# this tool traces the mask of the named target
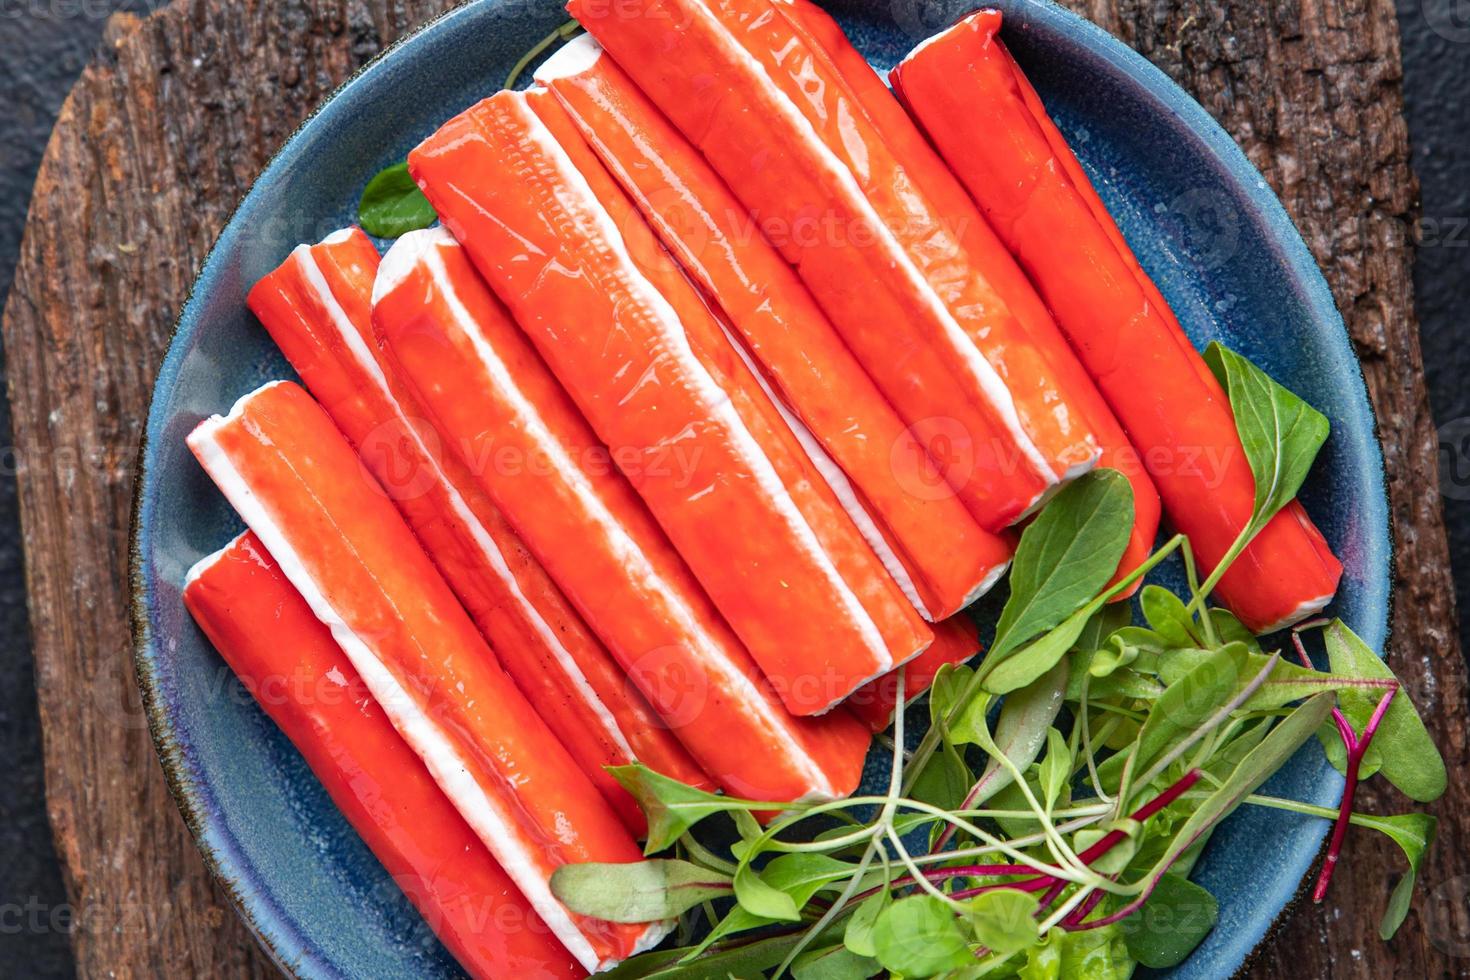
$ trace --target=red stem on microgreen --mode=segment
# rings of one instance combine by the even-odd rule
[[[999,889],[1010,889],[1019,892],[1044,892],[1038,905],[1038,912],[1050,906],[1070,883],[1054,874],[1037,874],[1019,882],[1003,882],[972,887],[951,893],[950,897],[959,901]],[[1129,818],[1141,823],[1184,795],[1200,781],[1201,771],[1193,767],[1171,786],[1134,811]],[[924,874],[932,882],[959,877],[990,877],[999,874],[1026,874],[1033,869],[1021,864],[973,864],[966,867],[939,868]],[[1090,864],[1127,839],[1127,835],[1120,830],[1110,830],[1077,858],[1085,864]],[[912,876],[907,876],[888,884],[889,889],[915,883]],[[883,887],[874,887],[854,897],[854,902],[877,894]]]
[[[1354,738],[1348,725],[1348,735],[1343,736],[1347,746],[1347,759],[1345,769],[1345,786],[1337,820],[1335,824],[1327,852],[1313,895],[1313,902],[1321,902],[1326,894],[1339,859],[1350,821],[1353,803],[1359,779],[1359,768],[1373,738],[1397,691],[1396,687],[1384,693],[1360,736]]]
[[[1104,898],[1108,894],[1099,888],[1093,892],[1079,907],[1063,919],[1061,924],[1064,929],[1072,929],[1082,924],[1091,913]]]
[[[1313,901],[1319,903],[1324,899],[1339,860],[1350,821],[1362,762],[1376,732],[1398,689],[1397,682],[1388,682],[1389,686],[1380,699],[1361,736],[1357,735],[1343,712],[1336,705],[1332,710],[1332,717],[1346,753],[1346,762],[1344,768],[1345,785],[1338,813],[1321,871],[1313,891]],[[1299,630],[1292,633],[1292,640],[1299,658],[1307,668],[1315,669],[1307,653]]]

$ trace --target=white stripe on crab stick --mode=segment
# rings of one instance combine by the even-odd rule
[[[752,359],[742,340],[735,336],[723,316],[714,315],[728,342],[748,368],[797,439],[803,450],[910,603],[927,619],[932,621],[934,617],[922,598],[909,572],[883,536],[871,514],[861,502],[845,474],[826,452],[809,429],[788,407],[773,389]]]
[[[242,531],[233,538],[222,548],[201,558],[187,572],[184,581],[184,589],[186,590],[231,550],[248,531]]]
[[[637,267],[616,224],[568,154],[522,96],[511,103],[530,140],[535,143],[571,193],[560,197],[559,203],[580,224],[590,220],[596,230],[595,238],[605,243],[617,261],[631,295],[658,326],[665,345],[701,395],[705,410],[728,434],[728,441],[793,537],[826,580],[850,623],[856,628],[878,665],[875,676],[896,665],[879,628],[845,579],[788,490],[763,448],[751,433],[731,401],[693,351],[675,309]]]
[[[760,727],[778,737],[806,784],[814,789],[802,799],[835,796],[834,786],[791,731],[782,712],[771,705],[748,676],[733,667],[718,648],[708,642],[695,614],[650,564],[647,557],[605,505],[594,488],[542,418],[533,403],[520,390],[511,371],[491,345],[481,335],[471,314],[463,305],[436,249],[427,249],[422,259],[436,286],[441,292],[455,327],[470,341],[476,356],[498,394],[511,405],[521,429],[547,452],[547,459],[585,510],[589,529],[598,532],[630,576],[636,577],[643,588],[660,599],[668,616],[688,639],[689,647],[698,653],[707,671],[716,676]]]
[[[1048,460],[1025,431],[1008,387],[962,328],[863,191],[851,171],[822,140],[811,123],[771,77],[766,69],[701,1],[684,4],[711,27],[712,34],[755,80],[759,89],[767,94],[780,116],[815,150],[816,156],[848,204],[858,210],[873,228],[925,307],[941,325],[948,344],[955,351],[1024,456],[1048,485],[1060,481]]]
[[[381,365],[332,292],[308,245],[301,245],[291,254],[358,366],[366,372],[399,419],[423,459],[429,464],[457,519],[515,601],[575,691],[593,711],[606,735],[629,760],[636,758],[629,741],[556,632],[525,595],[499,547],[442,468],[437,455],[424,444],[416,421],[409,418],[390,388]],[[447,230],[431,229],[401,237],[380,263],[378,280],[397,251],[399,260],[411,268],[416,256],[399,250],[412,236],[448,236]],[[352,234],[349,228],[325,239],[323,244],[331,243],[332,237]],[[375,280],[374,299],[379,295]]]
[[[551,891],[548,880],[519,836],[513,820],[472,776],[467,762],[364,640],[359,637],[326,598],[284,530],[217,441],[216,431],[238,419],[254,397],[282,382],[272,382],[239,400],[226,417],[214,416],[196,428],[188,439],[207,471],[317,617],[328,628],[394,726],[425,763],[432,776],[567,949],[590,972],[606,968],[589,942]]]
[[[1324,596],[1306,600],[1299,604],[1294,611],[1282,618],[1258,631],[1261,636],[1283,629],[1296,623],[1315,613],[1320,612],[1334,597],[1336,593],[1330,593]]]

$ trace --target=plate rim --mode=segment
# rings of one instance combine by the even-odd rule
[[[209,788],[179,741],[163,690],[158,643],[150,625],[149,608],[154,593],[147,579],[146,549],[151,539],[149,477],[156,437],[163,427],[162,403],[177,381],[185,352],[178,337],[197,326],[191,323],[227,248],[238,234],[237,219],[274,184],[274,178],[308,144],[304,138],[334,112],[343,96],[391,60],[483,6],[496,6],[506,0],[470,0],[438,14],[394,40],[331,90],[284,138],[230,212],[198,268],[169,333],[166,351],[150,391],[148,413],[134,463],[128,551],[129,617],[134,672],[151,739],[172,798],[206,867],[224,889],[236,912],[274,964],[288,976],[301,979],[342,975],[313,952],[311,945],[265,889],[245,887],[250,872],[235,847],[233,834],[202,800]],[[1180,85],[1122,39],[1052,0],[989,0],[976,6],[1002,8],[1008,27],[1024,30],[1032,21],[1075,38],[1075,42],[1137,84],[1159,110],[1174,115],[1239,182],[1249,204],[1268,225],[1282,249],[1282,264],[1302,292],[1307,311],[1341,340],[1357,381],[1350,398],[1371,423],[1369,452],[1375,490],[1366,519],[1382,531],[1387,548],[1383,556],[1387,602],[1363,639],[1383,657],[1391,634],[1397,583],[1393,512],[1390,506],[1380,427],[1360,359],[1324,275],[1293,220],[1260,171],[1218,121]],[[1324,823],[1313,831],[1317,845],[1293,855],[1296,884],[1269,917],[1254,919],[1246,931],[1237,929],[1224,965],[1235,976],[1254,958],[1266,936],[1275,932],[1306,886],[1305,875],[1316,859],[1330,826]],[[1323,776],[1337,779],[1340,794],[1341,777],[1329,769]]]

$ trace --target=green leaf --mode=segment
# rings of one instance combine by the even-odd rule
[[[1362,679],[1315,670],[1279,659],[1267,678],[1241,707],[1252,710],[1276,708],[1319,693],[1364,686]],[[1173,683],[1212,655],[1210,651],[1195,649],[1184,649],[1169,652],[1158,674],[1166,683]],[[1262,653],[1248,652],[1242,669],[1245,676],[1254,677],[1267,666],[1270,658]],[[1332,726],[1333,738],[1341,745]],[[1231,641],[1233,645],[1244,646],[1238,641]]]
[[[627,923],[651,922],[674,917],[703,902],[731,894],[731,881],[729,877],[684,861],[655,859],[622,864],[580,863],[561,866],[551,875],[550,886],[555,897],[575,913],[612,922]]]
[[[1354,822],[1377,829],[1391,837],[1404,852],[1410,866],[1392,892],[1380,925],[1380,937],[1386,941],[1392,938],[1404,921],[1412,898],[1413,889],[1425,855],[1434,842],[1437,828],[1437,818],[1419,812],[1384,817],[1360,815],[1356,816]]]
[[[1209,614],[1218,637],[1221,643],[1236,642],[1245,643],[1254,653],[1261,653],[1261,648],[1255,635],[1231,612],[1222,608],[1211,608]]]
[[[1234,696],[1254,676],[1247,672],[1248,652],[1241,644],[1229,644],[1213,652],[1168,687],[1153,705],[1139,734],[1135,751],[1134,772],[1141,774],[1172,745],[1192,732]]]
[[[908,795],[912,799],[935,806],[948,811],[959,809],[973,782],[973,774],[957,750],[951,745],[945,745],[931,757],[915,780]]]
[[[938,727],[942,725],[943,721],[958,710],[960,706],[959,702],[974,675],[974,669],[964,664],[944,664],[939,670],[931,683],[930,696],[930,711],[931,725]]]
[[[1025,687],[1058,665],[1067,652],[1073,648],[1101,600],[1094,600],[1033,642],[1016,651],[988,672],[984,682],[985,689],[995,694],[1005,694]]]
[[[649,828],[644,854],[653,854],[671,847],[690,827],[709,816],[725,811],[746,809],[741,802],[703,791],[662,775],[639,763],[624,766],[608,767],[608,771],[634,798],[646,815]]]
[[[1050,930],[1044,943],[1028,950],[1027,960],[1018,970],[1019,980],[1127,980],[1134,967],[1117,924],[1084,931]]]
[[[1066,740],[1059,730],[1053,727],[1047,730],[1047,753],[1040,767],[1040,781],[1047,810],[1051,810],[1070,780],[1074,761]]]
[[[1119,821],[1113,821],[1104,826],[1079,830],[1074,836],[1074,848],[1080,852],[1086,850],[1114,831],[1122,831],[1126,834],[1125,838],[1091,863],[1093,869],[1104,874],[1116,874],[1125,869],[1138,851],[1141,826],[1137,821],[1126,819]]]
[[[814,894],[823,888],[851,877],[856,870],[855,866],[822,853],[808,852],[781,854],[769,862],[761,872],[762,879],[772,887],[790,896],[799,908],[804,907]]]
[[[743,940],[729,949],[716,948],[691,957],[688,950],[680,948],[652,951],[628,959],[609,971],[597,974],[598,980],[709,980],[713,978],[755,978],[764,976],[766,971],[777,966],[803,938],[805,930],[789,932],[749,942]],[[816,945],[824,945],[834,941],[840,934],[840,925],[831,925],[812,941]]]
[[[780,855],[769,862],[758,875],[746,864],[737,871],[735,885],[739,905],[732,909],[693,950],[691,956],[699,953],[713,943],[729,935],[772,924],[798,920],[800,911],[822,887],[847,880],[855,870],[852,866],[824,854],[800,852]],[[748,903],[742,895],[751,897]]]
[[[874,932],[877,921],[885,910],[892,904],[892,893],[886,888],[861,902],[849,920],[844,933],[844,943],[847,948],[857,954],[866,957],[875,957],[877,953]]]
[[[768,883],[750,865],[742,865],[737,871],[733,882],[735,895],[741,908],[753,915],[776,921],[800,921],[799,909],[791,896]]]
[[[995,641],[981,669],[1000,663],[1024,643],[1063,622],[1101,591],[1115,572],[1128,540],[1133,522],[1132,490],[1126,478],[1113,469],[1093,470],[1063,487],[1022,534],[1010,573],[1010,595],[998,619]]]
[[[925,977],[966,966],[974,960],[953,909],[944,902],[928,893],[897,900],[880,914],[872,932],[876,957],[884,967],[908,977]]]
[[[1085,626],[1074,647],[1080,651],[1097,650],[1107,643],[1109,637],[1117,631],[1130,625],[1132,621],[1132,614],[1129,602],[1116,601],[1106,603],[1099,608]]]
[[[1138,646],[1127,643],[1122,634],[1122,630],[1112,636],[1107,644],[1095,652],[1088,665],[1088,673],[1095,678],[1103,678],[1111,675],[1120,668],[1130,666],[1138,657],[1141,651]]]
[[[1329,693],[1314,696],[1282,719],[1241,761],[1210,795],[1204,798],[1176,833],[1168,849],[1157,865],[1154,874],[1161,875],[1182,854],[1188,850],[1273,774],[1278,771],[1327,718],[1332,708],[1333,695]]]
[[[1296,496],[1331,429],[1326,417],[1275,381],[1242,356],[1216,342],[1209,345],[1204,356],[1214,374],[1227,391],[1235,424],[1255,481],[1254,526],[1262,526]]]
[[[1060,980],[1063,956],[1062,949],[1062,937],[1065,930],[1053,929],[1042,943],[1028,950],[1026,962],[1017,970],[1019,980]]]
[[[793,963],[791,972],[795,980],[865,980],[882,970],[881,966],[874,958],[862,956],[839,944],[820,949],[806,951]]]
[[[410,175],[406,162],[388,167],[376,174],[366,185],[358,205],[358,224],[371,235],[383,238],[397,238],[411,231],[429,227],[437,220],[436,212]]]
[[[1381,722],[1370,748],[1379,761],[1379,772],[1406,795],[1419,802],[1430,802],[1442,795],[1446,787],[1446,772],[1443,760],[1404,689],[1400,686]],[[1333,673],[1355,678],[1396,679],[1392,671],[1379,656],[1339,620],[1334,620],[1323,632]],[[1358,732],[1362,731],[1383,693],[1375,690],[1344,689],[1339,695],[1340,707]]]
[[[1141,964],[1149,968],[1164,969],[1178,965],[1194,950],[1218,921],[1218,903],[1206,889],[1177,874],[1163,874],[1142,909],[1119,922],[1129,953]]]
[[[1182,600],[1172,592],[1157,585],[1145,585],[1140,594],[1140,604],[1146,620],[1153,631],[1171,648],[1201,646],[1201,639],[1197,636],[1195,625]]]
[[[1007,695],[1001,709],[993,738],[986,732],[969,731],[970,741],[990,747],[1010,760],[1018,770],[1024,771],[1035,761],[1047,739],[1047,732],[1057,717],[1065,699],[1068,671],[1066,663],[1060,663],[1027,686]],[[980,778],[974,805],[979,806],[1012,781],[1011,773],[993,756]]]
[[[1013,889],[997,889],[983,893],[968,901],[966,915],[976,937],[983,945],[996,952],[1006,954],[1019,951],[1039,942],[1038,922],[1035,917],[1038,906],[1037,896]]]

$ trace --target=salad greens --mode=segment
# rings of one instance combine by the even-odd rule
[[[381,171],[372,178],[366,186],[360,200],[358,210],[358,223],[368,234],[381,238],[396,238],[415,230],[430,227],[437,219],[437,214],[409,173],[406,162],[400,162]]]
[[[1268,807],[1336,822],[1315,897],[1324,895],[1349,825],[1378,830],[1401,846],[1410,868],[1389,899],[1380,933],[1390,938],[1405,918],[1416,872],[1434,837],[1435,818],[1421,813],[1379,816],[1352,812],[1357,782],[1378,772],[1416,801],[1434,800],[1445,788],[1445,768],[1413,706],[1384,662],[1340,621],[1310,623],[1291,634],[1292,660],[1265,648],[1231,614],[1207,601],[1224,563],[1199,583],[1187,538],[1171,537],[1131,575],[1110,585],[1132,524],[1132,491],[1120,473],[1100,470],[1076,480],[1056,495],[1022,534],[990,651],[974,665],[945,666],[928,693],[929,729],[910,752],[901,675],[886,793],[828,802],[785,804],[708,794],[636,765],[611,770],[649,816],[648,860],[636,864],[564,866],[551,880],[555,895],[576,913],[624,922],[683,916],[686,936],[703,926],[702,942],[636,956],[606,974],[613,979],[792,976],[800,980],[847,980],[872,976],[1056,980],[1124,978],[1138,965],[1161,968],[1181,963],[1217,923],[1217,901],[1188,876],[1215,827],[1241,805]],[[1207,359],[1227,387],[1256,484],[1255,512],[1230,553],[1231,560],[1298,490],[1326,436],[1326,420],[1240,356],[1214,344]],[[1260,786],[1317,735],[1348,782],[1340,811],[1261,794]],[[1190,583],[1182,596],[1151,582],[1139,590],[1137,626],[1129,602],[1113,601],[1177,553]],[[1306,638],[1324,643],[1330,670],[1317,670],[1306,655]]]

